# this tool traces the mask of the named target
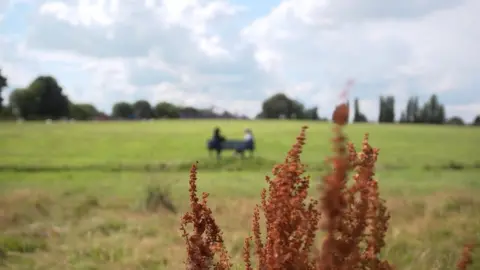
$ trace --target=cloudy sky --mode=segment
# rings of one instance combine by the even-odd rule
[[[474,0],[361,0],[96,0],[72,0],[58,1],[36,0],[0,0],[0,67],[9,80],[11,88],[25,86],[38,75],[54,75],[74,102],[91,102],[108,113],[114,102],[121,100],[130,101],[146,99],[153,103],[164,101],[203,107],[215,106],[251,116],[259,112],[262,100],[276,92],[284,92],[308,106],[319,106],[320,115],[329,115],[345,82],[350,78],[356,80],[349,97],[360,97],[362,110],[371,121],[378,118],[378,96],[392,94],[398,99],[396,111],[402,110],[409,95],[417,95],[423,101],[434,92],[447,107],[447,115],[458,115],[470,122],[480,111],[480,0]]]

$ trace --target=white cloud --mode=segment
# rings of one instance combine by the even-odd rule
[[[21,48],[16,45],[12,40],[6,38],[0,37],[0,56],[2,73],[7,75],[9,85],[13,87],[20,87],[25,85],[25,80],[31,80],[36,76],[37,66],[33,63],[21,57],[22,53]]]
[[[74,25],[80,25],[91,26],[96,25],[105,26],[112,25],[115,21],[115,17],[118,13],[118,1],[109,1],[102,0],[98,1],[80,1],[75,5],[70,5],[64,2],[58,1],[47,2],[41,5],[39,12],[43,15],[51,15],[59,20],[66,21]]]
[[[38,74],[54,74],[72,99],[84,102],[91,101],[106,110],[117,100],[146,99],[153,102],[164,100],[190,105],[209,107],[213,105],[253,116],[259,111],[263,98],[280,90],[310,106],[320,106],[320,115],[329,116],[347,79],[354,78],[356,82],[350,97],[359,97],[362,110],[369,119],[378,119],[378,95],[395,94],[398,116],[409,95],[419,95],[424,101],[430,93],[437,93],[447,106],[447,113],[471,119],[480,112],[476,104],[480,101],[476,90],[480,85],[480,54],[477,49],[480,42],[480,32],[476,29],[480,22],[475,10],[480,10],[480,1],[472,0],[447,1],[443,0],[412,0],[396,2],[329,0],[284,0],[262,17],[252,18],[252,11],[259,8],[257,3],[242,7],[223,0],[155,0],[133,1],[107,0],[31,1],[0,1],[1,29],[10,29],[0,41],[0,64],[13,86],[25,85]],[[10,18],[20,17],[21,10],[27,14],[24,29]]]
[[[353,77],[357,82],[352,95],[368,100],[387,93],[403,96],[414,94],[422,96],[432,93],[456,92],[461,96],[470,94],[465,90],[480,84],[477,74],[480,68],[480,53],[475,49],[480,43],[480,36],[476,26],[480,23],[480,19],[474,10],[480,10],[480,2],[474,0],[456,2],[455,6],[445,1],[406,1],[392,5],[368,1],[357,2],[341,1],[288,0],[284,2],[267,16],[257,20],[244,30],[243,34],[262,54],[279,56],[269,63],[268,59],[261,62],[265,66],[272,65],[276,67],[275,72],[284,79],[286,84],[300,84],[306,81],[313,83],[316,87],[317,96],[311,93],[304,95],[304,100],[313,100],[330,109],[334,105],[329,103],[334,92],[339,92],[339,83]],[[370,119],[375,118],[378,111],[371,106],[365,106],[365,112]],[[326,100],[322,102],[323,95]],[[467,97],[465,101],[473,97]]]

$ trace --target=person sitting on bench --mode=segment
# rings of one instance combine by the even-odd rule
[[[243,142],[244,142],[240,147],[236,149],[236,153],[242,155],[242,157],[246,149],[247,150],[253,150],[254,148],[254,137],[251,129],[245,129],[244,132],[244,138]],[[251,151],[251,156],[253,153],[253,151]]]
[[[220,156],[222,148],[222,143],[227,140],[226,139],[221,133],[220,128],[216,127],[213,132],[213,134],[209,144],[210,144],[210,148],[216,150],[217,154],[217,158],[220,158]]]
[[[246,128],[248,129],[245,129],[244,134],[245,134],[244,136],[244,140],[246,144],[249,144],[253,142],[254,140],[253,134],[251,130],[251,129]]]

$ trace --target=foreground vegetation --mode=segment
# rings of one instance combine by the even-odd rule
[[[139,123],[42,124],[2,125],[0,133],[1,164],[5,165],[0,173],[0,268],[11,269],[184,269],[183,262],[186,258],[184,242],[178,229],[181,215],[189,209],[188,194],[188,168],[196,159],[200,159],[198,187],[201,191],[212,193],[209,203],[219,227],[223,229],[225,245],[234,265],[242,265],[244,239],[249,234],[253,209],[259,201],[260,190],[265,187],[264,175],[271,171],[271,164],[281,162],[303,122],[214,122],[206,121],[185,122],[163,121]],[[477,129],[446,127],[353,125],[346,128],[352,141],[361,141],[364,132],[369,131],[372,135],[370,142],[382,150],[378,165],[378,176],[381,193],[392,216],[382,256],[399,269],[453,269],[464,244],[474,240],[480,241],[480,183],[475,165],[478,161],[478,133]],[[220,125],[228,137],[240,134],[244,127],[252,127],[260,143],[257,160],[240,161],[229,158],[219,164],[207,158],[204,149],[205,140],[215,124]],[[310,124],[309,140],[302,154],[302,160],[309,164],[312,184],[321,182],[322,171],[317,170],[329,149],[330,125]],[[474,264],[471,269],[479,268],[480,254],[477,248],[473,253]],[[312,189],[311,194],[318,197]]]

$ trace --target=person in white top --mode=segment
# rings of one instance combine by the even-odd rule
[[[253,156],[254,146],[254,137],[252,131],[249,129],[245,129],[244,131],[244,135],[243,144],[236,149],[236,154],[238,154],[242,156],[243,159],[244,153],[245,151],[249,150],[250,152],[250,156]]]
[[[253,135],[251,130],[249,129],[245,129],[244,133],[245,133],[244,137],[244,141],[249,142],[253,141]]]

